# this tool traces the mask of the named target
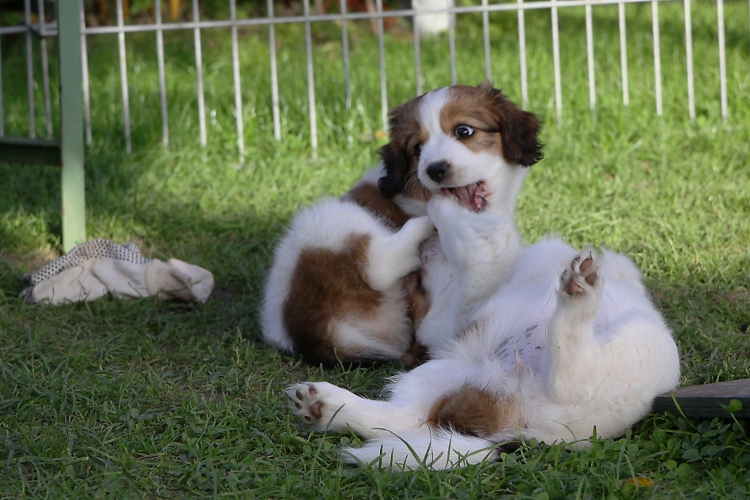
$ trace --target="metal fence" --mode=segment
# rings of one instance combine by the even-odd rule
[[[452,84],[457,82],[456,57],[456,16],[478,13],[482,14],[485,75],[490,78],[490,53],[492,46],[489,15],[494,12],[515,11],[517,15],[521,97],[524,106],[528,106],[529,96],[525,14],[531,10],[548,10],[551,17],[555,107],[558,118],[562,116],[563,106],[558,14],[561,9],[584,6],[588,71],[589,108],[596,110],[596,78],[594,61],[593,8],[606,5],[618,5],[622,101],[623,107],[630,105],[625,4],[650,4],[652,15],[653,58],[655,113],[662,116],[662,72],[660,40],[659,6],[664,2],[682,3],[684,11],[684,29],[687,93],[686,105],[690,119],[696,120],[693,61],[692,0],[570,0],[514,1],[490,4],[488,0],[481,0],[481,5],[459,6],[450,5],[447,9],[428,9],[384,10],[382,0],[376,0],[373,12],[348,12],[346,0],[339,0],[336,13],[311,13],[309,0],[302,0],[303,12],[301,16],[275,16],[274,0],[266,0],[266,17],[237,19],[236,0],[229,0],[230,18],[221,20],[201,20],[198,0],[192,0],[192,22],[163,22],[161,0],[154,1],[154,22],[147,24],[125,24],[122,0],[116,0],[117,24],[112,26],[87,26],[83,0],[57,0],[63,4],[77,1],[82,26],[81,33],[85,130],[86,143],[92,142],[91,111],[87,46],[91,37],[104,34],[116,34],[118,38],[124,142],[127,153],[131,152],[131,118],[126,51],[127,35],[138,32],[153,32],[156,38],[163,143],[168,146],[170,138],[168,114],[163,34],[169,31],[192,31],[195,56],[196,86],[200,143],[207,144],[203,80],[202,31],[228,27],[231,31],[234,97],[238,149],[241,156],[245,151],[240,68],[238,53],[238,28],[245,26],[265,26],[268,30],[270,57],[270,89],[274,135],[277,140],[282,140],[279,104],[279,81],[277,73],[276,29],[280,24],[303,23],[305,30],[306,75],[310,139],[313,150],[318,148],[318,128],[311,28],[312,23],[336,21],[340,27],[344,74],[343,89],[347,105],[351,102],[349,42],[348,24],[356,20],[371,19],[375,21],[380,72],[380,115],[385,128],[389,106],[386,71],[384,17],[414,18],[425,13],[448,14],[450,21],[447,33],[450,55],[450,71]],[[41,78],[46,134],[51,137],[53,131],[47,39],[57,35],[57,22],[32,22],[34,9],[38,20],[46,19],[44,0],[37,0],[35,7],[30,0],[25,0],[25,20],[23,25],[0,27],[0,56],[3,36],[13,34],[24,36],[26,45],[26,68],[25,83],[28,89],[28,137],[36,137],[34,90],[36,84],[32,38],[38,37],[42,72]],[[719,91],[722,120],[728,117],[724,0],[715,0],[717,14]],[[419,24],[413,23],[413,50],[416,79],[415,94],[422,94]],[[0,66],[0,138],[5,134],[3,115],[3,86],[7,84]],[[23,77],[15,73],[10,85],[22,85]]]

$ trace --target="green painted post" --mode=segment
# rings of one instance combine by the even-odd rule
[[[83,120],[82,111],[82,69],[80,35],[81,27],[80,23],[79,0],[58,0],[58,37],[60,77],[61,125],[62,210],[63,250],[68,253],[75,245],[86,241],[84,160]]]

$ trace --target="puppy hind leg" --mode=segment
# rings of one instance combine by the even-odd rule
[[[402,406],[396,407],[388,401],[377,401],[360,397],[344,389],[326,382],[317,382],[313,383],[303,383],[291,386],[284,391],[289,400],[293,414],[302,417],[304,421],[317,431],[344,432],[351,430],[365,439],[372,439],[405,431],[419,425],[418,415],[410,415],[410,411]]]
[[[366,271],[370,286],[376,290],[385,291],[409,273],[418,269],[421,265],[419,250],[419,245],[434,233],[435,228],[427,216],[410,219],[397,233],[387,237],[374,238],[371,242],[369,247]]]
[[[604,281],[599,264],[599,258],[591,247],[587,247],[570,263],[562,274],[557,299],[557,307],[548,327],[550,362],[548,384],[550,395],[556,402],[573,402],[590,397],[593,386],[587,383],[587,374],[592,375],[598,366],[597,353],[600,349],[594,336],[594,319],[601,304]]]

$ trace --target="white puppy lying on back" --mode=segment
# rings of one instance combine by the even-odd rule
[[[605,250],[601,257],[590,247],[578,252],[556,238],[547,238],[524,249],[512,220],[501,215],[469,211],[450,193],[434,195],[428,204],[428,215],[438,230],[439,238],[423,246],[422,283],[432,305],[417,334],[421,341],[429,345],[432,360],[398,377],[388,389],[389,399],[382,401],[367,400],[326,382],[304,383],[286,389],[294,411],[318,430],[344,432],[350,429],[369,441],[364,447],[345,450],[355,460],[367,463],[382,457],[381,466],[414,466],[423,459],[435,469],[482,461],[495,453],[494,444],[532,438],[548,443],[563,441],[577,445],[591,436],[617,437],[646,414],[655,396],[676,387],[680,375],[678,352],[668,327],[649,301],[638,271],[627,257]]]

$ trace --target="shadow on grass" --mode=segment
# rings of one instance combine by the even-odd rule
[[[169,328],[190,330],[196,334],[212,334],[241,331],[257,337],[256,310],[261,298],[263,278],[270,257],[273,239],[283,226],[280,215],[273,212],[257,213],[238,205],[226,215],[201,208],[199,186],[182,198],[168,187],[154,187],[142,179],[137,160],[106,156],[91,155],[87,161],[87,217],[90,238],[106,238],[121,244],[132,240],[138,244],[146,257],[164,259],[177,258],[211,270],[215,278],[214,292],[206,305],[194,305],[148,299],[131,304],[109,299],[89,305],[64,306],[65,316],[79,316],[74,311],[100,311],[104,316],[121,316],[120,321],[146,333],[158,334],[163,322],[171,324]],[[0,286],[3,298],[17,311],[19,322],[36,317],[42,322],[55,308],[42,308],[37,311],[21,305],[18,295],[28,284],[21,280],[21,274],[61,255],[59,170],[25,166],[0,164],[0,182],[4,187],[0,210]],[[112,326],[119,321],[111,317]]]

